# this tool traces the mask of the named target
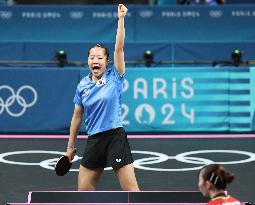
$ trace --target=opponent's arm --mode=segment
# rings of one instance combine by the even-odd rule
[[[114,64],[121,76],[125,73],[125,69],[124,52],[124,44],[125,34],[124,19],[126,15],[128,10],[123,4],[119,4],[118,7],[118,26],[117,30],[115,46],[114,55]]]

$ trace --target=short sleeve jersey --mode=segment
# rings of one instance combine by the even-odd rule
[[[209,201],[208,205],[241,205],[241,202],[235,198],[229,195],[224,195],[226,196],[222,195],[224,196],[219,196],[215,197]]]
[[[84,111],[85,124],[87,133],[89,136],[97,133],[120,127],[123,127],[121,120],[121,95],[123,88],[124,77],[120,75],[115,66],[114,66],[106,71],[98,82],[93,81],[90,74],[83,78],[78,85],[76,91],[73,101],[75,104],[83,107]]]

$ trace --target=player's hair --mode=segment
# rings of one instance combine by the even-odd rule
[[[88,57],[90,55],[90,51],[91,49],[96,47],[103,48],[105,52],[104,54],[106,55],[108,61],[109,59],[109,49],[107,47],[100,43],[101,44],[98,43],[93,45],[89,48],[88,53]]]
[[[216,164],[211,164],[203,167],[199,172],[199,174],[201,173],[202,178],[206,181],[210,181],[217,189],[221,190],[226,188],[227,184],[231,183],[234,179],[235,177],[233,173],[227,171],[222,165]]]

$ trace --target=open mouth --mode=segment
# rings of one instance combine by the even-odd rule
[[[93,65],[92,70],[94,74],[98,74],[100,70],[100,67],[98,66],[94,66]]]
[[[93,68],[93,72],[95,70],[99,70],[101,68],[98,66],[93,66],[92,70]]]

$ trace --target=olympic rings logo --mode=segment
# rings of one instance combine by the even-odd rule
[[[223,11],[221,10],[211,10],[210,9],[209,14],[212,18],[219,18],[223,15]]]
[[[0,11],[0,18],[3,19],[8,19],[12,18],[13,14],[11,11]]]
[[[2,114],[5,109],[10,116],[15,117],[19,117],[23,115],[28,107],[32,107],[36,102],[38,97],[36,90],[31,86],[27,85],[24,85],[19,88],[15,94],[15,92],[13,88],[7,85],[1,85],[0,88],[0,94],[5,90],[10,93],[10,96],[5,100],[0,96],[0,114]],[[31,102],[27,102],[22,94],[25,90],[29,91],[32,93],[33,97]],[[21,105],[21,110],[18,112],[14,112],[10,110],[10,108],[15,102],[16,100],[20,107]]]
[[[135,168],[144,170],[153,171],[169,172],[176,171],[190,171],[197,170],[201,169],[204,165],[215,163],[220,164],[234,164],[247,163],[255,161],[255,153],[245,151],[233,150],[201,150],[185,152],[178,154],[175,156],[169,156],[165,154],[157,152],[145,151],[139,151],[133,150],[132,153],[146,156],[144,158],[136,159],[133,164]],[[28,150],[26,151],[18,151],[2,153],[0,155],[0,162],[8,164],[16,165],[35,166],[39,166],[46,169],[54,170],[55,165],[60,156],[64,155],[66,153],[56,151],[34,150]],[[47,154],[58,155],[58,157],[44,160],[37,162],[28,162],[12,161],[5,158],[15,155],[23,155],[25,154]],[[242,160],[226,161],[215,161],[210,159],[199,157],[193,156],[200,154],[209,154],[213,154],[218,153],[226,155],[226,154],[237,155],[242,155]],[[162,163],[169,160],[174,160],[178,162],[196,165],[191,167],[177,168],[162,168]],[[76,155],[74,159],[73,158],[73,163],[83,158]],[[104,169],[107,170],[112,170],[111,166]],[[78,169],[72,169],[69,171],[78,171]]]

